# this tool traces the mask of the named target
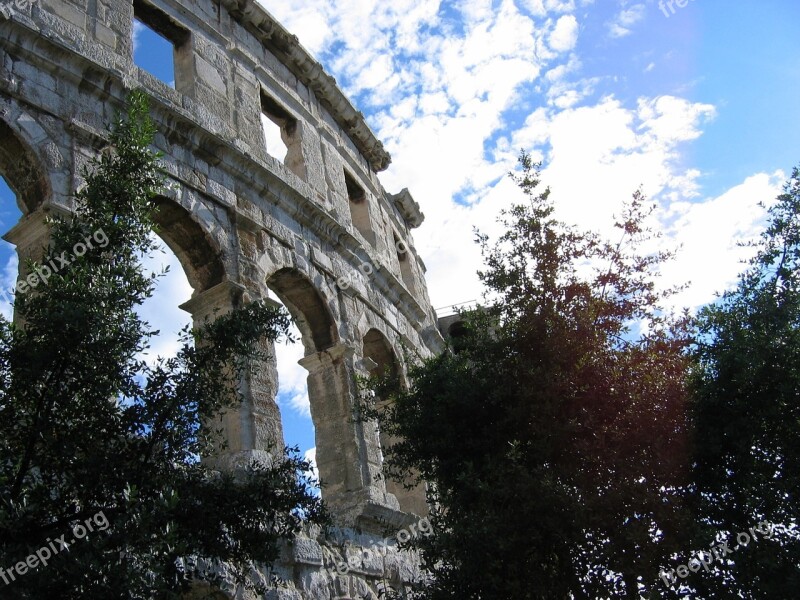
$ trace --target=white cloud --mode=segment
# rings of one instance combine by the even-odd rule
[[[632,33],[632,27],[637,23],[643,19],[646,9],[645,5],[640,3],[631,6],[620,11],[608,25],[609,33],[611,37],[618,38],[624,37]]]
[[[553,13],[557,14],[575,11],[576,7],[574,0],[522,0],[522,4],[535,16],[539,17],[543,17]],[[581,4],[585,5],[590,3],[594,0],[582,0]]]
[[[137,20],[133,20],[133,53],[137,52],[141,43],[141,36],[146,28],[144,24]]]
[[[545,160],[544,182],[551,187],[562,218],[586,228],[607,230],[622,201],[641,185],[648,195],[672,194],[676,197],[690,198],[697,194],[697,174],[681,168],[678,161],[681,144],[697,137],[703,124],[714,115],[713,107],[676,98],[640,99],[636,109],[627,108],[617,99],[607,96],[597,104],[562,110],[537,109],[528,118],[524,126],[514,134],[513,143],[500,148],[510,159],[516,148],[538,148]]]
[[[734,282],[741,266],[739,260],[748,256],[748,251],[737,247],[735,242],[753,237],[762,228],[764,212],[756,204],[776,197],[783,174],[757,174],[715,198],[700,199],[698,180],[701,174],[697,169],[681,167],[680,149],[701,134],[703,125],[715,116],[715,107],[674,97],[663,96],[658,98],[640,99],[635,109],[627,109],[615,98],[605,98],[598,105],[560,111],[536,110],[517,134],[513,147],[505,148],[509,153],[515,147],[538,148],[547,159],[542,181],[549,186],[560,217],[583,228],[611,233],[614,215],[619,213],[622,203],[641,185],[648,196],[659,203],[665,248],[680,248],[675,260],[662,268],[665,287],[690,282],[690,286],[673,299],[674,306],[694,308],[712,299],[715,292],[724,290]]]
[[[303,455],[304,460],[308,461],[310,464],[310,469],[306,473],[311,479],[318,482],[319,480],[319,475],[318,468],[316,460],[316,447],[313,447],[305,452]]]
[[[558,19],[555,27],[549,37],[550,47],[559,52],[569,51],[573,49],[577,42],[579,29],[577,19],[572,15],[564,15]]]
[[[308,371],[297,363],[304,357],[304,351],[297,328],[292,324],[291,328],[292,336],[299,341],[289,345],[284,341],[278,341],[275,346],[278,376],[278,403],[282,410],[288,409],[305,418],[311,419],[310,406],[307,385]]]
[[[761,173],[748,178],[742,183],[730,189],[718,197],[692,203],[676,203],[672,205],[673,214],[669,215],[671,223],[666,232],[671,240],[680,245],[675,261],[666,265],[662,270],[664,280],[677,283],[684,281],[692,283],[686,290],[679,293],[673,300],[674,306],[695,308],[711,300],[715,294],[731,287],[743,267],[742,262],[753,256],[753,248],[741,247],[740,243],[755,240],[764,228],[765,209],[757,204],[763,201],[767,206],[779,194],[786,176],[782,171],[771,174]]]
[[[304,475],[309,479],[312,486],[314,486],[309,491],[316,496],[320,496],[319,479],[319,473],[316,460],[316,447],[307,450],[303,455],[303,458],[311,464],[309,470],[304,472]]]
[[[175,255],[155,234],[151,234],[159,247],[151,256],[143,259],[142,263],[146,273],[159,273],[166,267],[170,268],[168,275],[157,280],[154,294],[136,309],[137,314],[149,323],[151,329],[159,330],[160,334],[150,339],[150,348],[145,355],[145,360],[152,364],[159,357],[167,358],[175,356],[180,348],[178,334],[184,325],[192,325],[192,317],[177,306],[189,300],[193,292],[183,271],[182,266]]]

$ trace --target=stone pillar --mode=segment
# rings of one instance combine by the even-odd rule
[[[266,358],[253,360],[247,368],[239,384],[244,397],[240,405],[227,410],[213,426],[222,429],[227,446],[208,460],[221,468],[234,468],[244,464],[252,458],[269,461],[269,455],[275,453],[282,455],[284,444],[280,413],[275,399],[277,392],[277,368],[273,343],[265,339],[260,341],[260,349],[267,354]],[[195,328],[200,328],[206,322],[228,313],[238,305],[246,291],[243,285],[229,281],[225,281],[196,295],[179,307],[193,315]]]
[[[425,517],[429,512],[426,496],[425,483],[420,483],[411,489],[407,489],[404,484],[388,477],[383,470],[383,449],[391,446],[401,441],[402,439],[379,430],[377,422],[364,423],[365,436],[368,442],[374,439],[374,443],[377,447],[375,463],[375,468],[380,477],[384,479],[386,493],[396,499],[401,511]],[[366,376],[377,373],[380,366],[371,358],[367,356],[361,360],[362,374]],[[383,410],[388,407],[387,401],[378,399],[378,408]],[[408,484],[414,481],[409,479]]]
[[[427,503],[425,484],[420,483],[410,489],[406,488],[404,484],[413,484],[414,478],[410,477],[404,482],[399,482],[384,475],[386,482],[386,487],[387,493],[394,495],[402,511],[425,517],[429,511]],[[389,447],[398,443],[402,440],[385,432],[380,432],[380,439],[381,447]]]
[[[374,470],[369,468],[368,445],[363,426],[354,417],[355,398],[357,392],[355,383],[354,350],[343,344],[338,344],[326,350],[309,355],[300,360],[299,364],[309,371],[308,388],[312,415],[316,432],[317,459],[323,498],[330,505],[342,524],[353,523],[366,512],[369,506],[377,505],[395,510],[399,509],[396,500],[386,494],[383,482],[374,478]]]
[[[45,211],[39,210],[25,216],[10,230],[3,236],[4,240],[15,245],[19,258],[20,266],[23,267],[26,259],[41,260],[45,254],[45,249],[49,248],[50,242],[50,227],[45,221],[47,215]]]
[[[285,443],[284,438],[280,410],[277,404],[277,398],[279,383],[276,354],[273,342],[265,338],[259,341],[259,349],[264,356],[251,362],[245,374],[245,388],[252,401],[251,405],[254,449],[259,450],[267,450],[282,455]],[[259,301],[276,308],[281,308],[279,302],[266,298]]]
[[[39,261],[45,259],[50,243],[50,227],[45,221],[47,214],[44,210],[39,210],[25,216],[10,230],[3,236],[4,240],[15,245],[19,264],[17,282],[18,287],[29,275],[26,264],[29,259]],[[22,323],[15,313],[14,321],[19,327]],[[3,293],[7,292],[11,293],[11,290],[2,290]]]

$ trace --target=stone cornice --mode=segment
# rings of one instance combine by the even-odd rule
[[[419,204],[414,200],[407,187],[400,192],[389,196],[410,228],[416,228],[420,226],[424,220],[424,214],[421,212]]]
[[[377,172],[385,170],[391,162],[391,157],[366,123],[364,115],[354,107],[337,85],[335,79],[324,71],[323,67],[302,46],[297,37],[289,32],[265,9],[252,0],[221,0],[221,3],[240,24],[251,32],[289,68],[295,76],[314,92],[322,105],[326,108],[368,161],[373,170]]]

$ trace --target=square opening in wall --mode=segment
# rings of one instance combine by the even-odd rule
[[[353,176],[345,169],[344,175],[349,202],[351,221],[354,226],[368,242],[374,243],[374,238],[370,221],[369,206],[365,190],[358,184]]]
[[[281,162],[292,172],[302,179],[306,178],[306,172],[302,149],[301,137],[298,132],[298,121],[279,103],[268,95],[262,89],[261,96],[261,120],[267,154]]]
[[[400,239],[398,235],[395,232],[393,235],[395,248],[397,252],[398,261],[400,268],[402,279],[406,287],[410,292],[414,293],[414,277],[410,259],[408,247],[406,243]]]
[[[180,90],[182,77],[180,65],[182,55],[186,54],[190,34],[171,20],[168,16],[150,5],[136,0],[134,4],[134,17],[132,30],[133,40],[133,58],[136,65],[171,87]]]
[[[261,97],[261,119],[266,145],[267,153],[284,163],[289,151],[289,145],[287,141],[294,135],[296,128],[296,120],[272,98],[262,92]]]

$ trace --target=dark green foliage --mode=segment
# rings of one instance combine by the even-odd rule
[[[48,564],[21,575],[9,586],[0,582],[0,596],[19,598],[178,598],[194,578],[215,579],[201,565],[230,560],[240,577],[248,572],[250,561],[272,562],[277,556],[277,542],[302,526],[302,517],[318,522],[323,514],[318,500],[308,493],[304,476],[308,464],[286,451],[268,465],[255,463],[235,476],[212,472],[198,460],[218,444],[213,428],[200,427],[240,401],[236,391],[242,368],[257,355],[257,341],[287,335],[288,315],[255,303],[232,312],[199,331],[183,332],[183,346],[176,357],[150,366],[136,358],[153,334],[133,309],[152,294],[157,278],[145,274],[136,256],[152,252],[153,198],[162,185],[157,156],[148,149],[154,134],[144,93],[132,93],[128,117],[120,118],[112,131],[112,146],[86,174],[87,183],[77,196],[77,219],[53,222],[51,256],[72,256],[78,243],[92,242],[92,247],[31,292],[17,295],[15,309],[25,326],[17,328],[0,319],[0,569],[8,569],[62,535],[73,539],[73,526],[92,518],[95,531],[51,558]]]
[[[800,172],[796,168],[782,195],[770,209],[768,225],[747,270],[740,276],[737,287],[700,312],[698,323],[697,366],[693,379],[696,432],[694,448],[698,519],[703,528],[696,545],[708,547],[715,534],[745,532],[763,520],[789,528],[770,540],[762,540],[736,552],[730,565],[704,577],[692,578],[700,594],[718,598],[723,593],[742,598],[795,598],[800,587],[800,532],[796,529],[800,487]]]
[[[654,282],[659,264],[668,254],[642,250],[654,238],[644,224],[650,212],[640,192],[633,196],[617,226],[621,240],[614,245],[591,233],[581,233],[555,220],[548,192],[537,193],[538,167],[523,153],[517,182],[529,201],[504,213],[505,234],[490,248],[486,236],[479,236],[487,268],[481,274],[488,291],[486,306],[468,315],[468,334],[460,338],[457,349],[418,364],[410,371],[411,388],[406,390],[385,380],[378,388],[378,398],[390,398],[389,408],[367,407],[365,416],[378,416],[385,431],[404,440],[386,451],[395,477],[415,472],[432,484],[434,536],[415,540],[436,580],[423,596],[432,599],[543,599],[657,596],[658,572],[666,557],[683,548],[687,514],[683,500],[688,471],[685,377],[688,370],[689,320],[684,314],[674,317],[663,311],[662,301],[670,292],[659,292]]]

